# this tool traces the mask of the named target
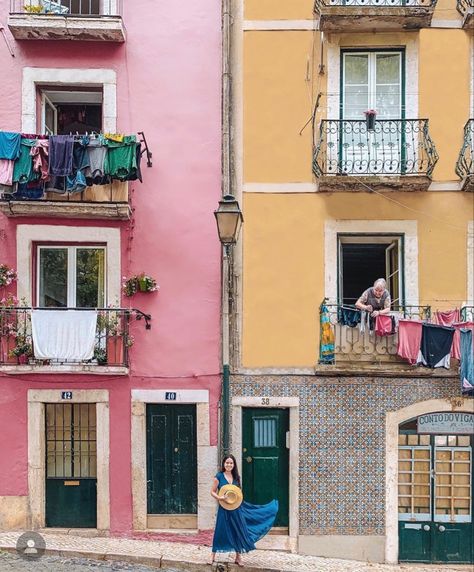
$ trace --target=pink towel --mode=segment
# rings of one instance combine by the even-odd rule
[[[412,365],[416,364],[420,349],[422,333],[422,321],[406,320],[402,319],[399,321],[398,336],[398,343],[397,354],[404,359],[405,359]]]
[[[377,315],[375,319],[375,331],[376,335],[381,336],[387,336],[392,334],[392,320],[391,316],[387,315]]]
[[[474,322],[468,321],[469,322],[454,323],[453,326],[455,329],[452,346],[451,353],[451,357],[455,358],[460,360],[460,328],[473,329],[473,340],[474,338]]]
[[[452,310],[442,311],[436,311],[434,314],[434,323],[439,325],[451,327],[455,323],[460,321],[460,310],[457,308]]]

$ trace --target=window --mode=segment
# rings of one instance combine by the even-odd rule
[[[86,246],[46,245],[37,247],[37,305],[41,307],[77,307],[88,308],[105,307],[105,246]]]
[[[95,90],[72,86],[67,89],[62,89],[56,86],[52,88],[44,87],[39,89],[42,110],[41,117],[41,134],[82,134],[102,131],[103,97],[102,90]]]
[[[403,85],[404,51],[364,52],[359,51],[349,52],[343,51],[342,80],[341,93],[342,97],[341,108],[341,119],[365,119],[364,112],[370,109],[376,109],[378,119],[402,119],[404,112],[404,92]]]
[[[55,14],[88,15],[100,15],[100,0],[43,0],[43,8],[46,13]]]
[[[403,288],[403,235],[398,236],[380,235],[338,235],[338,245],[339,303],[348,305],[354,304],[363,292],[374,283],[377,278],[385,278],[392,301],[392,308],[404,304]]]

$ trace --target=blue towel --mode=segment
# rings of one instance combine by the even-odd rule
[[[463,394],[474,394],[474,356],[473,337],[473,333],[471,329],[460,329],[460,369],[461,389]]]
[[[351,327],[356,327],[361,321],[361,314],[360,310],[341,307],[338,310],[338,322],[339,324]]]
[[[0,131],[0,159],[17,160],[20,154],[21,134],[12,132],[6,132]]]

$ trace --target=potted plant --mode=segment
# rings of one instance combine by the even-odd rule
[[[150,292],[154,292],[159,290],[156,280],[152,277],[143,272],[142,273],[128,277],[123,277],[122,288],[124,295],[128,297],[135,295],[138,291],[147,293]]]
[[[39,5],[24,4],[24,11],[31,14],[39,14],[43,12],[44,11],[43,6]]]
[[[11,294],[9,294],[0,300],[0,363],[17,363],[17,357],[11,353],[16,345],[18,318],[16,310],[14,308],[18,306],[19,302],[17,298]]]
[[[106,342],[96,347],[95,357],[99,365],[124,365],[124,348],[133,346],[134,341],[133,337],[127,333],[124,319],[119,310],[110,309],[106,311],[101,312],[98,317],[97,326],[99,340],[104,340]]]
[[[27,364],[30,358],[33,354],[33,350],[31,342],[29,337],[22,335],[18,335],[16,339],[16,343],[14,348],[9,352],[12,356],[16,357],[19,364]]]
[[[373,109],[368,110],[363,113],[365,114],[367,130],[372,132],[375,128],[375,123],[376,119],[377,111]]]
[[[17,274],[15,270],[7,265],[2,263],[0,266],[0,287],[2,288],[6,287],[10,285],[17,280]]]

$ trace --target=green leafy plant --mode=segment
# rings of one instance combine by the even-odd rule
[[[43,6],[39,5],[24,5],[24,8],[25,12],[33,14],[39,14],[44,12],[44,10]]]
[[[145,272],[129,277],[123,277],[122,288],[124,295],[128,297],[135,295],[138,291],[143,292],[154,292],[159,290],[159,286],[154,278],[149,275],[143,273]]]

